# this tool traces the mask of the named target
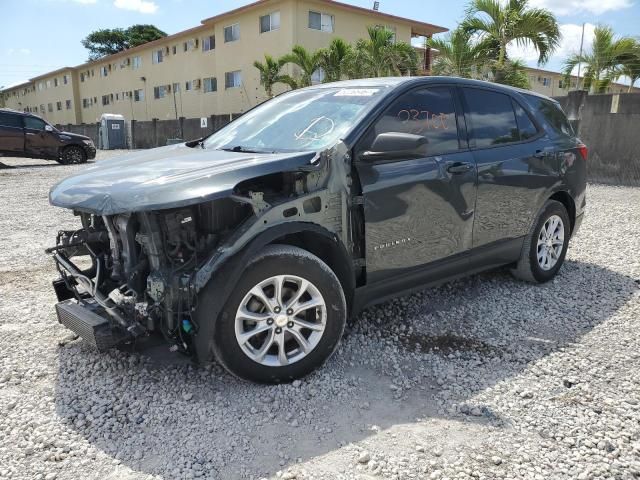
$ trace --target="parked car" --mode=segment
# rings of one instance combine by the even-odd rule
[[[33,114],[2,108],[0,112],[0,156],[39,158],[57,161],[62,164],[83,163],[96,157],[96,150],[92,140],[88,137],[68,132],[60,131],[40,117]]]
[[[158,331],[174,346],[204,362],[214,358],[236,376],[258,382],[286,382],[307,374],[323,363],[337,347],[347,320],[363,308],[407,292],[491,268],[509,266],[517,278],[540,283],[552,279],[562,266],[570,238],[580,226],[585,208],[586,148],[576,137],[557,101],[534,93],[479,81],[433,77],[354,80],[320,85],[285,93],[255,108],[206,139],[136,153],[102,162],[58,183],[50,192],[51,205],[71,209],[80,217],[82,229],[59,232],[56,246],[49,249],[62,275],[54,284],[60,302],[56,305],[59,321],[101,349]],[[89,256],[92,266],[83,270],[73,256]]]

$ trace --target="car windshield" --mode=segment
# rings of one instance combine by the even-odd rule
[[[275,98],[255,108],[210,137],[204,143],[205,148],[239,151],[267,152],[290,151],[317,151],[330,147],[343,137],[361,115],[380,98],[383,88],[340,88],[336,87],[294,91]]]

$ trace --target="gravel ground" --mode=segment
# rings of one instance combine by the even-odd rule
[[[42,249],[52,244],[57,229],[77,226],[71,213],[47,206],[47,191],[54,182],[84,167],[6,158],[0,160],[13,168],[0,170],[0,408],[0,478],[41,479],[247,478],[350,479],[425,479],[508,478],[545,479],[640,478],[640,189],[589,185],[587,217],[568,254],[566,263],[556,281],[539,287],[515,281],[505,272],[491,272],[392,301],[364,312],[335,355],[318,373],[291,385],[265,387],[239,382],[214,365],[197,367],[160,345],[140,352],[95,353],[56,322],[51,284],[56,272]]]

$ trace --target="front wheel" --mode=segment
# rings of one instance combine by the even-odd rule
[[[301,248],[285,245],[270,245],[250,262],[216,322],[213,341],[213,350],[218,361],[231,373],[243,379],[263,383],[288,382],[306,375],[322,365],[336,349],[343,333],[346,321],[346,301],[340,282],[334,273],[321,259]]]
[[[67,147],[63,150],[62,154],[58,162],[64,165],[85,163],[87,161],[87,157],[85,152],[80,146],[72,145]]]
[[[532,229],[525,239],[522,250],[521,257],[517,263],[516,268],[512,270],[513,276],[534,283],[543,283],[553,279],[564,262],[570,237],[570,220],[566,209],[562,203],[554,200],[548,200],[543,207],[536,220]]]

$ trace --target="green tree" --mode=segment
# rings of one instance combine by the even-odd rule
[[[594,39],[590,50],[581,54],[573,54],[567,58],[564,64],[564,74],[566,78],[570,77],[574,68],[581,64],[584,72],[584,87],[595,93],[605,92],[613,80],[621,75],[621,71],[624,67],[625,61],[631,66],[635,46],[637,42],[633,38],[627,37],[617,38],[611,27],[599,25],[594,29]]]
[[[482,46],[472,42],[471,34],[467,33],[463,29],[459,28],[454,30],[447,36],[441,39],[426,39],[426,46],[439,51],[433,62],[432,69],[432,73],[436,75],[455,76],[465,78],[471,78],[479,73],[486,64],[488,60],[485,50]]]
[[[264,55],[265,61],[263,62],[255,61],[253,65],[259,70],[260,78],[260,82],[263,86],[268,97],[273,97],[273,87],[275,84],[282,83],[287,85],[294,89],[298,87],[295,81],[292,77],[281,72],[283,66],[287,63],[286,59],[282,58],[276,60],[271,56],[267,54]]]
[[[627,77],[630,81],[628,92],[631,92],[634,85],[640,78],[640,40],[634,38],[630,53],[624,56],[620,70],[620,74]]]
[[[81,41],[82,45],[89,51],[89,60],[95,60],[104,56],[114,54],[127,49],[167,36],[167,34],[156,27],[152,25],[137,24],[125,29],[118,28],[112,29],[103,29],[95,31],[91,33]]]
[[[528,77],[525,63],[518,59],[506,61],[503,65],[500,65],[496,62],[492,62],[491,69],[495,83],[499,83],[525,89],[530,89],[530,85]]]
[[[503,71],[507,60],[507,47],[514,43],[520,46],[533,46],[538,53],[538,64],[546,63],[559,44],[561,37],[557,21],[553,14],[546,9],[530,8],[527,0],[508,0],[505,4],[499,0],[472,0],[468,7],[466,17],[462,24],[462,28],[468,33],[477,35],[487,52],[497,49],[497,72]]]
[[[294,79],[299,87],[303,87],[310,86],[312,82],[311,78],[314,72],[322,67],[321,60],[322,52],[319,50],[314,52],[310,52],[300,45],[295,45],[293,48],[291,53],[285,55],[280,59],[286,63],[291,63],[299,67],[300,71],[299,78]]]
[[[334,38],[328,48],[322,49],[320,51],[320,57],[319,64],[325,74],[324,82],[331,82],[341,80],[346,74],[346,63],[345,59],[351,54],[352,49],[351,45],[341,38]]]
[[[418,65],[418,55],[414,48],[408,43],[395,41],[395,33],[387,28],[371,26],[368,29],[368,38],[358,40],[355,46],[345,60],[346,66],[345,70],[350,78],[375,77],[410,74],[416,73]]]

